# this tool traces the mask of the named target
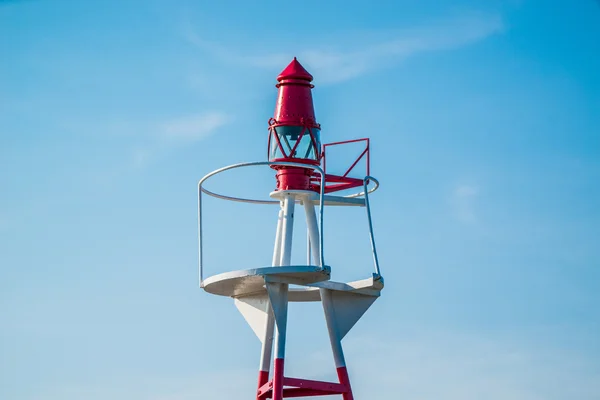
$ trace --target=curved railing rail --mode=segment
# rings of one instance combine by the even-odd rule
[[[213,176],[225,171],[243,167],[256,166],[271,166],[275,165],[308,168],[315,170],[320,174],[321,178],[319,197],[319,221],[320,241],[319,245],[321,268],[325,268],[324,253],[324,236],[323,231],[324,213],[324,203],[325,175],[323,170],[320,166],[291,162],[273,162],[263,161],[261,162],[249,162],[230,165],[216,170],[204,176],[198,183],[198,252],[199,284],[202,288],[204,279],[203,274],[203,257],[202,234],[202,193],[206,194],[212,197],[230,201],[241,202],[255,204],[280,204],[279,200],[273,200],[251,199],[224,195],[210,191],[203,186],[204,182]],[[364,180],[362,192],[349,195],[342,197],[349,198],[355,198],[365,195],[365,203],[369,225],[369,231],[374,260],[376,275],[380,277],[380,270],[375,246],[368,195],[378,189],[380,183],[374,178],[368,175]],[[370,190],[368,185],[371,181],[375,184]]]
[[[369,229],[370,240],[372,251],[374,263],[375,271],[377,278],[380,278],[381,276],[378,257],[375,244],[372,220],[370,208],[369,197],[369,193],[372,193],[367,188],[370,180],[375,181],[378,188],[378,181],[374,178],[370,176],[366,176],[363,181],[363,185],[365,200],[365,206],[366,206]]]

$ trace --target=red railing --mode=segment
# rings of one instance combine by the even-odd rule
[[[321,158],[325,174],[326,186],[324,192],[327,193],[363,186],[363,178],[370,175],[370,143],[369,138],[357,139],[323,144]],[[327,174],[327,148],[333,146],[348,144],[359,142],[365,142],[365,148],[350,166],[343,175]],[[366,155],[366,174],[359,178],[353,178],[348,176],[350,173]],[[317,176],[315,176],[313,185],[318,188]]]

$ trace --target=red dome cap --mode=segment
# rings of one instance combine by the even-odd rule
[[[313,81],[313,77],[297,60],[295,56],[291,63],[278,75],[277,80],[281,82],[282,80],[293,79],[305,80],[309,82]]]

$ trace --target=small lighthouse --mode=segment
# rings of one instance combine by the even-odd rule
[[[321,152],[320,133],[320,126],[316,121],[312,97],[312,75],[295,59],[283,70],[277,78],[278,94],[274,117],[269,120],[269,161],[276,162],[287,161],[305,163],[311,165],[319,165]],[[283,166],[275,164],[271,167],[277,171],[277,190],[311,190],[310,179],[313,170],[309,168]]]
[[[326,144],[321,144],[321,127],[316,120],[312,97],[313,77],[295,58],[277,77],[278,93],[274,116],[268,121],[268,161],[246,162],[223,167],[208,174],[198,182],[199,279],[201,288],[208,293],[233,298],[236,306],[260,340],[261,347],[256,398],[277,400],[294,397],[340,395],[345,400],[354,399],[342,346],[342,339],[380,295],[383,285],[375,243],[369,197],[379,186],[379,182],[370,175],[370,142],[368,137]],[[243,270],[229,271],[207,277],[203,273],[203,235],[209,235],[202,222],[202,199],[206,194],[223,200],[272,205],[277,208],[272,264]],[[285,376],[285,358],[288,306],[289,302],[321,302],[327,327],[338,382],[325,382]],[[366,209],[365,230],[372,246],[373,266],[365,279],[353,282],[335,282],[330,280],[332,267],[325,263],[325,244],[323,238],[326,208],[347,205]],[[223,171],[254,166],[270,167],[275,170],[276,186],[267,199],[239,198],[213,192],[206,188],[206,182]],[[351,143],[364,145],[364,149],[342,175],[328,174],[326,170],[327,150],[333,146],[342,146]],[[303,265],[291,265],[292,243],[296,206],[303,209],[307,227],[307,263]],[[364,174],[357,176],[356,167],[363,158],[367,164]],[[341,192],[354,191],[352,194],[336,195]]]

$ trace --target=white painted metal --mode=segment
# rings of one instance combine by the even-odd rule
[[[338,291],[326,289],[321,289],[327,291],[329,296],[328,304],[335,316],[334,322],[336,327],[336,331],[339,336],[340,340],[346,335],[373,303],[377,300],[378,296],[370,296],[352,292]],[[323,292],[321,294],[323,300]]]
[[[260,365],[260,371],[269,371],[272,357],[273,344],[274,336],[274,328],[275,324],[273,311],[269,301],[267,301],[266,320],[264,325],[265,327],[265,331],[262,339],[262,343]]]
[[[288,300],[288,283],[272,282],[266,277],[265,279],[267,291],[273,311],[276,326],[275,341],[274,345],[275,349],[275,358],[280,359],[285,358],[285,351],[287,324]],[[296,198],[294,194],[288,193],[283,193],[283,208],[282,229],[280,266],[289,266],[291,261],[294,220],[294,211]]]
[[[369,200],[369,195],[379,187],[379,181],[369,176],[365,177],[362,192],[346,196],[324,196],[325,178],[323,170],[318,166],[308,166],[298,163],[286,163],[259,162],[232,165],[212,172],[198,182],[199,283],[207,292],[234,297],[236,306],[262,342],[260,371],[269,371],[274,345],[276,358],[284,359],[286,342],[288,301],[322,301],[336,367],[346,367],[341,342],[344,337],[380,295],[383,284],[375,245]],[[259,204],[279,204],[280,206],[271,267],[229,272],[203,279],[202,236],[202,193],[221,199]],[[348,206],[362,206],[366,207],[373,258],[376,272],[373,277],[362,281],[343,283],[329,281],[330,269],[324,263],[323,223],[325,205]],[[210,177],[230,169],[257,165],[279,165],[312,168],[321,174],[321,190],[319,194],[309,191],[279,191],[271,193],[274,201],[247,199],[225,196],[207,190],[201,185]],[[297,202],[302,204],[305,210],[307,225],[307,266],[291,266],[292,244],[295,206]],[[289,284],[304,285],[301,289],[289,289]],[[319,204],[319,217],[318,222],[314,206]],[[375,187],[368,189],[369,182],[373,182]]]
[[[310,284],[306,284],[301,288],[289,289],[288,300],[291,302],[312,302],[321,301],[319,289],[328,289],[332,291],[356,293],[366,296],[380,297],[380,293],[383,288],[383,284],[382,279],[376,279],[371,278],[347,283],[343,283],[330,281],[324,281]]]
[[[306,258],[307,265],[311,265],[311,249],[310,236],[310,232],[307,228],[307,260]]]
[[[220,195],[209,191],[202,186],[204,182],[213,176],[225,171],[238,168],[250,166],[271,166],[275,165],[284,166],[290,166],[308,168],[318,171],[321,177],[320,183],[321,189],[319,194],[320,210],[320,223],[321,233],[323,230],[323,210],[325,182],[325,175],[323,170],[320,166],[291,162],[250,162],[248,163],[241,163],[228,166],[218,169],[204,176],[198,183],[198,233],[199,255],[198,259],[199,279],[200,287],[204,288],[203,263],[202,221],[202,193],[218,198],[234,201],[245,202],[257,204],[276,204],[280,202],[275,201],[246,199]],[[321,251],[321,265],[324,265],[323,258],[323,254]],[[323,248],[322,237],[321,239],[321,249]]]
[[[324,288],[336,291],[350,292],[372,296],[379,296],[380,292],[384,286],[383,279],[380,277],[372,277],[366,279],[345,283],[337,282],[328,280],[314,283],[306,284],[307,287],[315,287]]]
[[[281,246],[282,248],[279,266],[289,266],[291,262],[293,232],[294,222],[294,217],[295,197],[291,194],[285,194],[283,201],[283,211],[282,228]]]
[[[324,205],[350,205],[365,206],[365,199],[357,198],[375,192],[379,187],[379,183],[374,177],[368,177],[365,180],[366,184],[373,182],[374,186],[367,191],[367,184],[362,192],[344,196],[325,196],[324,192],[325,186],[325,175],[323,170],[320,166],[291,162],[247,162],[227,166],[213,171],[203,177],[198,183],[198,259],[199,281],[200,287],[204,288],[203,253],[202,228],[202,195],[203,193],[213,197],[231,201],[242,202],[256,204],[280,204],[280,201],[270,200],[266,200],[250,199],[223,195],[210,191],[203,187],[203,184],[210,178],[225,171],[244,167],[255,166],[289,166],[306,168],[310,168],[316,171],[320,174],[320,192],[318,195],[318,200],[312,199],[313,203],[319,206],[320,255],[320,265],[325,265],[324,258],[323,233],[324,209]]]
[[[364,207],[365,205],[364,198],[357,198],[353,197],[351,198],[346,196],[324,195],[324,204],[328,206],[353,206]],[[312,199],[312,203],[316,206],[320,205],[319,198]]]
[[[370,207],[369,198],[369,191],[368,193],[367,188],[369,181],[374,179],[370,176],[364,177],[363,186],[364,190],[365,198],[364,198],[366,206],[369,228],[370,240],[374,262],[376,275],[381,276],[378,258],[376,248],[374,237],[372,222]]]
[[[232,297],[236,297],[253,294],[265,291],[264,285],[264,281],[267,277],[274,281],[278,281],[302,285],[328,280],[330,277],[330,268],[327,266],[323,267],[302,265],[300,266],[290,266],[266,267],[226,272],[221,274],[211,276],[203,281],[203,288],[206,292],[217,295]]]
[[[266,295],[264,277],[273,282],[293,283],[304,287],[289,289],[288,302],[305,302],[320,301],[319,288],[342,292],[349,292],[369,296],[378,297],[383,287],[383,280],[370,278],[347,283],[329,281],[327,275],[316,267],[298,266],[288,267],[270,267],[259,269],[257,275],[246,275],[233,279],[233,285],[229,280],[222,284],[227,285],[228,291],[221,286],[218,290],[213,287],[223,282],[210,283],[205,286],[206,292],[237,298],[245,297],[251,295]],[[253,284],[248,285],[242,281],[246,279],[253,279]],[[270,270],[276,269],[280,273],[265,274]],[[246,273],[247,271],[235,271],[227,274]],[[319,277],[320,281],[314,283],[315,277]],[[313,268],[313,273],[310,273],[309,268]],[[312,279],[305,279],[308,275]],[[282,270],[288,272],[283,274]],[[238,288],[243,285],[243,289]],[[314,281],[307,284],[310,280]],[[288,271],[297,271],[292,273]]]
[[[283,205],[281,204],[278,216],[278,219],[276,231],[276,236],[273,254],[272,262],[272,266],[280,266],[281,250],[282,235],[283,217]]]
[[[265,318],[263,323],[264,331],[260,337],[262,344],[259,371],[269,371],[272,357],[275,322],[272,307],[267,295],[264,296],[267,301],[267,307],[265,311]],[[278,215],[278,219],[276,231],[276,236],[273,253],[272,266],[275,267],[280,265],[283,222],[283,205],[280,201],[280,209]]]
[[[333,355],[336,368],[345,367],[346,365],[341,342],[342,337],[339,332],[336,322],[337,318],[333,304],[333,300],[331,296],[331,291],[327,289],[319,289],[329,335]]]
[[[211,177],[228,170],[245,167],[266,165],[271,166],[275,165],[295,167],[310,168],[318,172],[321,177],[319,199],[317,204],[319,205],[319,229],[321,233],[320,248],[321,252],[320,255],[321,265],[325,265],[323,239],[323,206],[328,203],[331,205],[357,205],[361,206],[365,204],[367,195],[373,192],[379,188],[379,181],[371,176],[365,178],[365,184],[362,192],[340,197],[341,196],[325,196],[325,174],[323,170],[320,166],[291,162],[280,162],[258,161],[230,165],[217,169],[206,175],[198,182],[198,271],[200,287],[204,287],[203,249],[202,242],[202,193],[206,194],[210,196],[225,200],[257,204],[279,204],[280,201],[248,199],[239,197],[227,196],[213,192],[201,186]],[[375,186],[367,190],[368,182],[373,182]],[[365,199],[356,199],[361,196],[365,196]],[[378,263],[376,259],[376,268],[379,269]],[[328,202],[325,201],[327,197]]]
[[[288,283],[270,282],[266,279],[266,287],[275,320],[276,329],[275,342],[275,358],[285,358],[285,349],[287,325],[288,301]]]
[[[265,337],[265,332],[269,329],[266,325],[268,318],[269,301],[266,293],[263,292],[258,294],[238,297],[234,299],[234,303],[237,308],[259,339],[259,340],[263,341]]]
[[[243,198],[223,195],[210,191],[202,186],[203,183],[211,177],[225,171],[232,169],[250,166],[260,166],[265,165],[270,166],[274,165],[281,166],[292,166],[312,169],[318,171],[321,176],[321,194],[320,198],[324,199],[325,197],[323,191],[325,187],[325,182],[324,171],[318,166],[292,162],[247,162],[245,163],[234,164],[216,170],[206,175],[200,180],[198,185],[200,191],[210,196],[226,200],[240,202],[259,204],[277,204],[277,201]],[[350,199],[364,196],[365,192],[361,192],[344,196],[326,196],[327,198],[332,200],[337,199]],[[370,181],[374,182],[374,186],[367,193],[372,193],[378,189],[380,183],[374,178],[370,176]],[[323,203],[321,200],[319,204]]]
[[[318,255],[320,254],[319,244],[320,242],[319,237],[319,233],[314,205],[310,202],[307,201],[303,202],[306,216],[307,227],[308,227],[311,249],[314,256],[314,261],[315,265],[320,266],[320,260]]]

